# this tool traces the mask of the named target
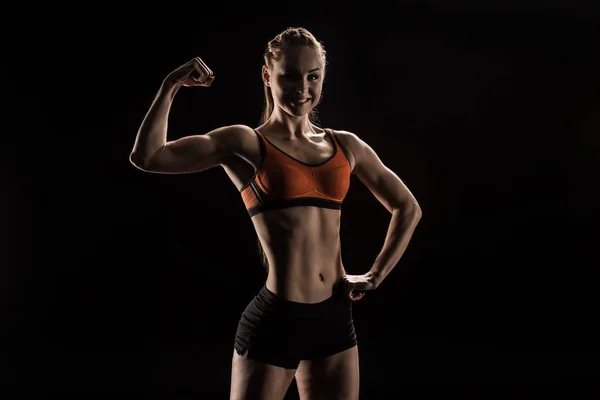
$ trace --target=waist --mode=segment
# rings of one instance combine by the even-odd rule
[[[338,284],[344,272],[341,262],[335,263],[305,266],[291,264],[285,265],[275,264],[269,266],[269,271],[265,286],[270,292],[275,294],[280,298],[291,302],[306,303],[318,303],[334,295]]]

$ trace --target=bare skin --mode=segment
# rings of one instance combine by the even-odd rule
[[[295,207],[265,212],[251,218],[269,262],[269,270],[266,282],[267,288],[282,298],[296,302],[311,303],[321,302],[333,295],[334,286],[341,282],[344,295],[355,301],[362,297],[352,290],[374,290],[400,257],[420,216],[418,204],[408,189],[396,175],[384,165],[374,151],[356,135],[348,131],[334,131],[350,163],[352,172],[393,215],[385,246],[380,255],[380,265],[363,275],[346,276],[341,258],[340,235],[340,211],[313,207]],[[133,165],[146,172],[169,174],[199,172],[219,166],[224,169],[232,182],[240,191],[260,166],[261,156],[260,140],[252,128],[244,125],[225,126],[204,134],[190,136],[167,142],[167,121],[173,98],[181,86],[210,86],[215,77],[202,60],[194,59],[175,70],[166,78],[140,127],[130,159]],[[323,83],[324,65],[315,49],[308,46],[299,46],[285,50],[284,57],[271,68],[263,67],[262,76],[264,83],[272,89],[275,107],[268,121],[256,129],[276,146],[291,156],[306,163],[318,163],[328,158],[334,150],[334,145],[324,131],[309,121],[308,112],[318,104]],[[358,351],[356,347],[320,360],[302,361],[297,371],[265,364],[239,355],[234,350],[232,361],[231,399],[282,399],[292,379],[296,377],[301,399],[358,399]]]
[[[301,361],[295,376],[299,394],[300,400],[328,400],[332,399],[341,400],[357,400],[359,396],[359,360],[358,345],[349,349],[325,358],[316,360],[305,360]]]
[[[287,369],[277,366],[267,364],[253,360],[247,358],[247,352],[241,357],[234,349],[233,353],[231,377],[230,400],[282,400],[296,374],[297,369]]]
[[[357,400],[359,392],[359,364],[358,345],[349,349],[322,359],[301,361],[298,369],[287,369],[254,361],[247,359],[247,353],[243,356],[239,356],[234,349],[232,363],[232,374],[230,396],[230,400],[260,399],[265,400],[282,400],[294,377],[296,379],[300,400]]]
[[[288,300],[305,303],[315,303],[323,301],[332,295],[334,286],[345,273],[342,263],[339,231],[340,225],[340,211],[313,207],[292,207],[258,214],[251,219],[269,261],[269,270],[266,283],[268,289]],[[257,129],[274,144],[291,156],[307,163],[316,164],[330,157],[335,149],[322,129],[314,127],[317,133],[294,144],[280,140],[264,126]],[[255,140],[253,152],[247,156],[253,168],[246,168],[246,162],[235,157],[222,164],[225,171],[240,191],[244,183],[249,181],[260,163],[260,144]]]

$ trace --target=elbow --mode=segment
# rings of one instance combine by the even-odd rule
[[[417,220],[420,220],[422,216],[422,210],[418,203],[415,200],[412,207],[413,208],[412,212]]]
[[[153,170],[158,159],[160,154],[165,149],[164,145],[153,151],[144,151],[142,149],[135,147],[129,155],[129,162],[139,169],[143,171],[150,172],[154,172]]]
[[[422,212],[420,207],[418,205],[417,208],[413,217],[415,225],[418,224],[422,217]]]
[[[141,168],[143,165],[143,161],[142,157],[140,157],[139,153],[137,153],[134,151],[132,151],[129,156],[129,162],[133,165],[138,168]]]
[[[415,224],[419,222],[422,216],[422,211],[419,205],[415,203],[415,204],[408,206],[404,212],[404,213],[408,219],[409,217]]]
[[[422,210],[418,203],[414,200],[412,201],[406,202],[403,204],[398,206],[393,209],[392,213],[398,213],[402,214],[405,218],[414,220],[415,223],[421,219],[422,215]]]
[[[145,172],[148,168],[149,162],[149,157],[144,157],[144,155],[139,153],[140,152],[132,151],[129,156],[129,162],[134,166],[139,169]]]

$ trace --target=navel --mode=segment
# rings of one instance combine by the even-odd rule
[[[321,274],[319,272],[319,277],[322,282],[325,280],[325,277]]]

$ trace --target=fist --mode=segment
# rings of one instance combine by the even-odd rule
[[[213,73],[210,69],[199,57],[196,57],[182,65],[173,71],[167,76],[166,80],[176,85],[189,87],[192,86],[203,86],[207,87],[211,85],[215,77]]]

